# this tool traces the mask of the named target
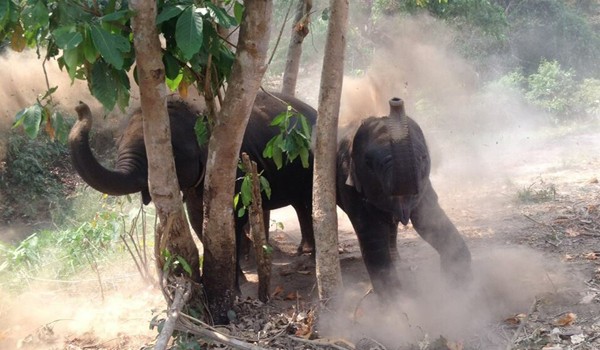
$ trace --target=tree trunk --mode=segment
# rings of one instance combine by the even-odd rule
[[[180,191],[175,170],[169,121],[166,105],[166,97],[165,74],[159,37],[155,24],[156,12],[156,0],[131,0],[129,6],[136,14],[132,19],[132,27],[134,35],[134,42],[142,112],[145,146],[147,151],[149,188],[160,221],[155,236],[155,251],[159,274],[162,273],[164,264],[163,250],[168,249],[172,256],[182,258],[190,265],[193,280],[200,281],[200,275],[198,250],[193,240],[184,214]],[[183,273],[181,269],[175,272]]]
[[[348,5],[348,0],[330,0],[331,15],[329,21],[321,79],[316,130],[316,144],[314,152],[313,220],[316,248],[316,269],[319,297],[322,303],[334,297],[342,285],[338,251],[336,200],[336,171],[337,127],[344,67],[345,36],[347,27]]]
[[[262,206],[261,187],[256,162],[252,161],[246,153],[242,153],[242,161],[244,165],[246,173],[250,175],[252,186],[252,200],[251,205],[248,211],[250,226],[257,263],[258,285],[258,296],[259,300],[266,303],[269,299],[270,295],[270,285],[272,261],[272,255],[266,235],[267,228],[265,223]]]
[[[236,56],[224,101],[210,138],[204,193],[204,272],[203,281],[210,311],[216,323],[227,323],[227,312],[233,305],[236,278],[235,257],[235,240],[233,216],[233,205],[234,189],[239,152],[243,136],[255,97],[266,69],[266,60],[270,31],[272,4],[271,0],[246,0],[244,17],[241,24]]]
[[[302,49],[302,45],[304,38],[309,34],[309,14],[312,7],[312,0],[297,0],[296,16],[295,17],[288,49],[286,64],[283,77],[282,92],[283,93],[294,97],[296,88]]]

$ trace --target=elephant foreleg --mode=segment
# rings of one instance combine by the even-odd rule
[[[357,234],[363,259],[371,280],[374,290],[380,295],[386,297],[391,295],[400,288],[400,280],[393,262],[390,243],[391,227],[384,214],[380,214],[374,215],[363,210],[357,215],[349,216]]]
[[[471,278],[471,254],[464,240],[456,228],[439,205],[437,195],[429,182],[423,197],[420,202],[411,215],[411,220],[415,229],[419,235],[433,247],[440,255],[442,269],[451,281],[464,282],[468,282]]]

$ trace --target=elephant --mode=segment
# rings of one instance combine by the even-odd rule
[[[268,141],[279,133],[279,128],[270,125],[272,120],[287,109],[288,105],[306,117],[308,123],[314,127],[317,113],[311,106],[293,97],[277,93],[259,92],[256,97],[244,136],[240,152],[246,152],[252,160],[256,162],[259,173],[268,180],[271,188],[271,196],[267,199],[263,192],[262,204],[265,212],[289,205],[293,206],[297,214],[302,234],[302,241],[298,250],[314,250],[314,236],[312,222],[312,189],[313,159],[310,151],[308,169],[302,166],[301,161],[297,159],[278,170],[274,161],[263,157],[263,151]],[[91,113],[79,113],[79,119],[71,129],[68,141],[73,165],[83,180],[94,189],[110,195],[123,195],[141,192],[143,203],[148,204],[151,200],[148,186],[147,159],[143,134],[141,109],[134,113],[118,142],[117,159],[113,169],[108,169],[100,164],[89,147],[89,135],[92,125]],[[171,134],[176,171],[180,188],[182,192],[191,226],[202,241],[203,209],[203,185],[205,166],[207,159],[207,145],[198,145],[194,127],[199,115],[187,104],[180,101],[169,101],[167,105],[171,128]],[[238,269],[240,273],[239,265],[244,227],[248,219],[247,215],[240,217],[235,217]],[[236,193],[240,191],[241,183],[236,181]],[[238,169],[238,177],[243,176]],[[270,220],[265,220],[267,227]]]
[[[402,286],[394,264],[398,258],[396,242],[399,222],[406,226],[411,221],[417,233],[439,253],[442,268],[448,278],[459,283],[471,280],[471,254],[463,238],[438,203],[438,198],[429,178],[430,172],[430,158],[424,135],[418,124],[405,113],[403,99],[391,98],[389,116],[368,118],[359,123],[354,123],[348,132],[340,134],[338,142],[336,173],[338,206],[347,214],[357,235],[362,256],[374,290],[381,297],[391,297]]]

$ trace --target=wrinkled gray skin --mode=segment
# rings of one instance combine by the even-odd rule
[[[302,243],[298,250],[312,250],[314,246],[314,237],[312,223],[312,154],[309,168],[303,168],[299,159],[279,170],[271,159],[264,159],[262,153],[268,141],[279,133],[279,128],[270,126],[272,119],[286,110],[288,104],[305,116],[311,125],[315,124],[317,114],[314,109],[296,98],[275,93],[276,99],[263,92],[259,92],[255,101],[241,147],[241,152],[245,152],[257,163],[258,171],[269,181],[272,192],[269,199],[263,194],[262,204],[266,212],[292,204],[297,213],[302,233]],[[98,162],[89,147],[89,135],[92,125],[91,113],[81,115],[69,134],[69,144],[74,167],[85,182],[98,191],[112,195],[123,195],[141,192],[144,204],[148,204],[151,199],[148,188],[147,159],[143,136],[141,111],[137,111],[132,117],[122,136],[118,141],[117,161],[113,169],[107,169]],[[198,145],[194,131],[197,114],[184,102],[168,102],[168,111],[170,119],[173,149],[178,180],[183,193],[191,225],[202,240],[203,210],[203,180],[207,154],[207,149]],[[247,222],[247,215],[241,218],[236,216],[236,231],[238,270],[241,250],[244,226]],[[237,180],[236,193],[241,185]],[[238,169],[238,177],[242,176]],[[269,224],[268,218],[264,223]]]
[[[410,221],[420,236],[437,250],[440,255],[442,268],[451,281],[459,283],[469,280],[471,275],[471,255],[462,237],[439,205],[437,196],[429,180],[430,168],[430,158],[423,133],[418,124],[405,114],[402,99],[395,98],[390,101],[390,117],[371,117],[361,122],[355,131],[340,137],[337,158],[337,189],[338,205],[346,212],[357,234],[363,258],[375,291],[381,296],[391,296],[400,288],[400,281],[394,263],[398,256],[396,244],[398,223],[405,225]]]

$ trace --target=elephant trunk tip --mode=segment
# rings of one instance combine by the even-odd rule
[[[404,102],[401,98],[395,97],[394,97],[389,100],[390,110],[390,117],[402,118],[406,115],[405,113]]]
[[[87,104],[79,100],[79,104],[75,107],[75,109],[78,115],[78,119],[81,120],[92,120],[91,110]]]

